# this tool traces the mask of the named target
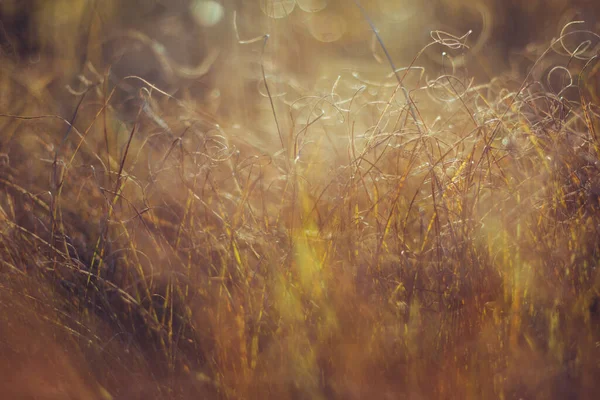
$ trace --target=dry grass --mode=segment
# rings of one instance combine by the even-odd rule
[[[226,33],[219,58],[205,65],[208,72],[190,79],[179,62],[165,53],[152,56],[159,75],[127,74],[128,68],[100,50],[156,43],[140,24],[118,41],[118,7],[102,23],[79,2],[59,27],[43,28],[57,36],[43,44],[39,62],[31,65],[16,46],[2,57],[0,69],[0,357],[0,389],[11,398],[63,399],[210,398],[382,398],[531,399],[595,398],[600,374],[600,155],[598,34],[572,23],[543,48],[520,58],[526,65],[527,74],[503,73],[488,82],[476,82],[447,58],[439,68],[419,69],[421,58],[413,59],[411,69],[398,70],[401,86],[387,64],[347,66],[339,55],[313,75],[293,73],[294,51],[305,51],[313,43],[270,20],[271,38],[252,41],[251,21],[234,15],[217,28]],[[444,42],[433,45],[456,53],[465,41],[440,34]],[[89,26],[89,37],[79,40],[74,26]],[[212,54],[209,40],[198,57],[199,65]],[[313,44],[314,54],[321,57],[333,48]],[[297,39],[297,50],[285,51]]]

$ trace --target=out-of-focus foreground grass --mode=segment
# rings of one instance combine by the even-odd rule
[[[135,1],[129,9],[117,1],[40,1],[0,3],[4,24],[0,69],[0,389],[5,398],[69,399],[266,398],[553,399],[594,398],[600,387],[600,155],[598,30],[576,21],[515,55],[494,77],[472,81],[469,65],[479,65],[473,74],[488,75],[491,53],[479,58],[465,47],[474,39],[450,30],[431,35],[436,42],[414,58],[420,48],[417,12],[381,1],[366,6],[376,26],[392,18],[411,29],[403,34],[380,30],[397,61],[399,84],[364,17],[352,2],[300,1],[202,2],[190,12],[187,2]],[[476,52],[496,47],[484,37]],[[496,3],[482,1],[484,11]]]

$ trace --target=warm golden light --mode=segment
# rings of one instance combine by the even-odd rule
[[[0,372],[0,398],[17,399],[519,399],[596,399],[600,372],[600,195],[599,88],[600,12],[587,0],[503,1],[179,0],[84,1],[7,0],[0,2]]]

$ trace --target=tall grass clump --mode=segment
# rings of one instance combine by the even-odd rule
[[[486,62],[469,52],[470,34],[434,30],[418,55],[395,61],[367,8],[316,1],[267,1],[197,6],[224,18],[208,25],[207,14],[192,20],[183,1],[169,9],[166,2],[136,1],[137,13],[112,1],[92,7],[82,0],[67,12],[64,4],[31,1],[32,35],[21,39],[8,29],[0,69],[0,388],[7,398],[74,399],[266,398],[357,399],[369,397],[423,399],[595,398],[600,374],[600,157],[598,31],[580,21],[567,22],[545,46],[529,46],[510,61],[515,68],[474,80],[469,66]],[[1,12],[14,18],[28,13],[8,1]],[[179,26],[189,28],[180,43],[167,34]],[[373,39],[361,56],[358,46],[365,37]]]

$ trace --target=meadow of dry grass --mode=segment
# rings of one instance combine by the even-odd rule
[[[223,19],[215,24],[190,20],[182,0],[170,10],[164,1],[136,0],[134,9],[114,0],[104,2],[28,0],[0,2],[3,17],[0,68],[0,391],[6,399],[363,399],[593,399],[600,388],[600,74],[598,26],[557,2],[553,28],[517,51],[507,43],[489,42],[469,54],[470,37],[456,31],[434,32],[425,43],[389,43],[396,74],[355,2],[299,1],[223,1]],[[402,23],[399,8],[392,14],[389,2],[363,2],[374,26],[385,23],[387,15]],[[536,2],[520,18],[536,18],[534,26],[547,26]],[[401,36],[382,26],[383,45]],[[509,16],[496,11],[498,27]],[[448,0],[445,7],[458,7],[459,0]],[[501,40],[496,28],[487,40]]]

